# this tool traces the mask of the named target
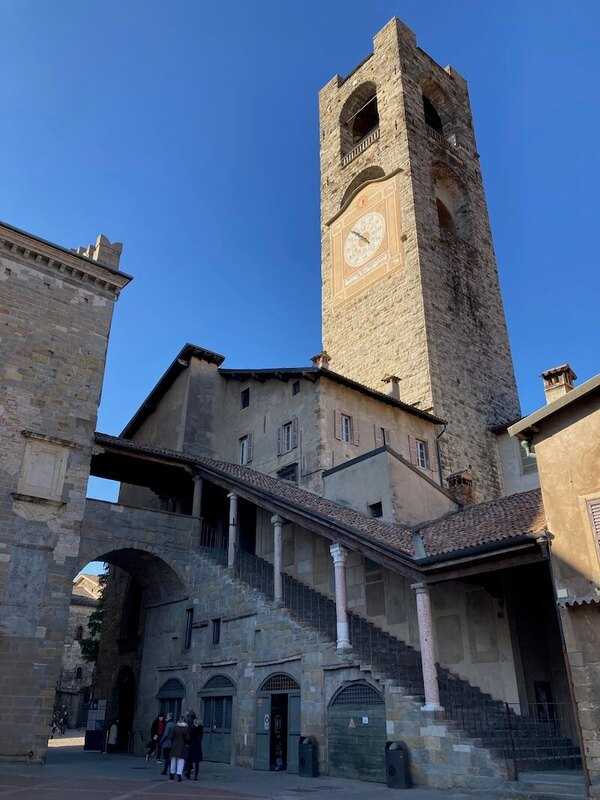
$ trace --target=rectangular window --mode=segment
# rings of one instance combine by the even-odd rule
[[[292,448],[292,423],[290,422],[282,425],[282,442],[283,452],[289,452]]]
[[[184,642],[184,649],[189,650],[191,647],[192,641],[193,619],[194,609],[189,607],[186,611],[186,620]]]
[[[241,408],[243,409],[249,407],[250,401],[250,388],[246,388],[241,391]]]
[[[297,380],[292,383],[292,395],[296,395],[301,392],[300,391],[300,381]]]
[[[298,481],[298,463],[294,463],[288,465],[277,472],[277,477],[283,480],[292,481],[290,482],[297,483]]]
[[[221,619],[217,618],[212,620],[212,642],[214,646],[220,643],[221,631]]]
[[[421,469],[428,470],[430,469],[428,442],[418,439],[415,440],[416,456],[416,463]]]
[[[346,414],[341,414],[341,440],[345,442],[352,443],[353,441],[353,422],[352,417]]]
[[[249,434],[244,436],[239,439],[239,456],[241,465],[246,465],[252,461],[252,436],[253,435]]]
[[[537,462],[535,454],[527,446],[525,442],[521,441],[519,445],[521,464],[521,471],[523,475],[537,472]]]
[[[379,501],[368,505],[369,513],[371,517],[375,518],[379,518],[383,517],[382,501]]]
[[[278,455],[282,455],[291,451],[297,447],[298,439],[298,421],[296,417],[294,419],[284,424],[278,428],[277,435],[277,449]]]

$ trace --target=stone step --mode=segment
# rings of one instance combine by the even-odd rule
[[[521,798],[521,800],[555,800],[559,797],[563,800],[585,800],[585,785],[583,775],[580,771],[574,770],[567,771],[528,771],[520,773],[519,780],[507,785],[508,797]]]

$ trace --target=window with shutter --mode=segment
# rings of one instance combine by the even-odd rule
[[[415,443],[416,463],[418,467],[424,470],[430,470],[429,450],[427,441],[416,438]]]
[[[594,534],[597,542],[600,544],[600,498],[589,501],[587,504],[592,528]]]
[[[354,439],[353,426],[353,422],[352,417],[346,414],[342,413],[341,416],[341,440],[348,443],[352,443]]]
[[[246,463],[250,463],[252,461],[253,457],[253,435],[254,434],[250,433],[247,438],[248,438],[248,448],[247,459]]]
[[[342,415],[340,411],[336,410],[334,412],[334,435],[336,439],[340,440],[342,439],[341,426],[341,421]]]

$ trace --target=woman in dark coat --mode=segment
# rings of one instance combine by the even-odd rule
[[[188,725],[182,716],[173,731],[171,750],[170,754],[171,758],[170,769],[170,774],[169,776],[172,781],[177,774],[177,780],[181,781],[187,753],[188,733]]]
[[[189,752],[186,767],[186,771],[187,777],[191,779],[192,766],[194,769],[194,780],[198,781],[199,764],[202,759],[202,748],[203,726],[196,717],[189,731]]]

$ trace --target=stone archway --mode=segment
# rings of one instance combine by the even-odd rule
[[[181,603],[187,598],[188,590],[180,565],[166,560],[150,550],[131,546],[105,551],[91,549],[92,544],[82,537],[82,542],[87,546],[81,549],[79,567],[91,560],[105,562],[109,566],[106,590],[102,601],[102,625],[93,685],[94,699],[105,702],[105,725],[118,720],[116,750],[140,752],[147,737],[147,713],[154,713],[154,706],[149,710],[139,701],[140,679],[146,646],[145,634],[149,609]]]

